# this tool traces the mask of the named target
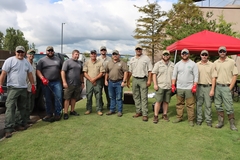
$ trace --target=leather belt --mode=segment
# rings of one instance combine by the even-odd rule
[[[212,84],[198,84],[199,86],[208,87],[212,86]]]
[[[114,83],[121,81],[123,80],[121,79],[117,79],[119,80],[109,80]]]
[[[218,86],[227,87],[231,86],[229,85],[231,84],[221,84],[217,83]]]
[[[145,76],[143,77],[135,77],[133,78],[140,79],[144,79],[148,77]]]

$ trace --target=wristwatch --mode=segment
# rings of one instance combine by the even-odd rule
[[[126,81],[122,81],[125,83],[126,83]]]

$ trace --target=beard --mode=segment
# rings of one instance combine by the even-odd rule
[[[48,57],[51,58],[55,55],[53,54],[47,54]]]

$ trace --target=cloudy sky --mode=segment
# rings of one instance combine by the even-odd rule
[[[54,47],[56,52],[61,52],[61,37],[62,25],[63,27],[63,53],[71,53],[72,50],[77,49],[81,52],[88,52],[93,49],[99,50],[100,46],[105,45],[108,49],[108,53],[115,49],[119,50],[121,54],[134,54],[133,50],[137,42],[132,36],[136,25],[136,21],[141,15],[133,5],[142,6],[147,4],[147,0],[0,0],[0,31],[5,34],[7,28],[12,27],[21,30],[30,44],[34,43],[39,52],[44,51],[49,44]],[[177,0],[157,0],[163,11],[167,11],[171,8],[173,3],[177,3]],[[198,3],[198,5],[206,5],[202,3]]]

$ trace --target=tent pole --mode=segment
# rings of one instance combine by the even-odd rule
[[[176,63],[177,51],[178,50],[175,50],[174,63],[175,64]]]

